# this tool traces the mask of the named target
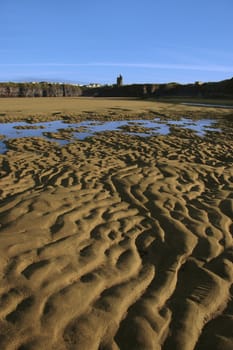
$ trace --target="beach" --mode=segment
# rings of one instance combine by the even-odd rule
[[[77,140],[62,146],[55,142],[41,137],[14,138],[7,140],[7,152],[0,156],[0,349],[7,350],[99,350],[233,350],[233,223],[233,115],[230,109],[133,100],[81,98],[59,99],[39,99],[2,99],[0,117],[2,122],[18,121],[43,122],[61,119],[70,122],[89,120],[126,120],[159,118],[168,123],[172,118],[176,120],[184,116],[195,120],[213,117],[221,131],[207,131],[204,136],[199,136],[192,130],[172,125],[169,134],[144,137],[119,131],[105,131],[83,140]],[[135,129],[133,124],[127,128]]]

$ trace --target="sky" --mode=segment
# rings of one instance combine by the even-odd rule
[[[43,81],[66,82],[81,84],[95,83],[106,84],[115,83],[117,76],[122,73],[124,84],[141,83],[163,83],[167,82],[190,83],[197,81],[219,81],[233,77],[233,0],[91,0],[82,1],[78,0],[42,0],[38,1],[26,0],[0,0],[0,81]]]

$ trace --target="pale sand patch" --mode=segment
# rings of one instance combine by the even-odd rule
[[[76,97],[60,98],[54,98],[1,98],[0,111],[0,122],[13,121],[19,120],[31,122],[63,119],[64,120],[73,122],[81,120],[93,119],[115,120],[136,118],[134,119],[146,118],[150,119],[156,116],[167,119],[177,117],[177,118],[184,117],[198,118],[205,117],[220,117],[227,116],[232,117],[233,111],[228,109],[197,106],[191,106],[174,103],[169,103],[154,101],[131,99],[109,98]]]
[[[167,350],[202,350],[213,349],[230,350],[233,346],[233,302],[232,297],[233,269],[232,226],[233,204],[232,132],[226,128],[223,133],[201,139],[190,132],[173,130],[172,135],[143,138],[126,135],[120,132],[106,132],[83,142],[79,141],[62,147],[41,138],[9,140],[10,149],[6,155],[0,155],[0,193],[1,197],[0,216],[0,349],[35,350],[47,349],[70,350],[114,349]]]

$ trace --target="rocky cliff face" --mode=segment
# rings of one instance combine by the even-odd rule
[[[58,97],[75,96],[79,96],[82,94],[82,90],[78,86],[66,84],[61,84],[39,83],[0,83],[0,97]]]
[[[108,97],[138,97],[138,98],[171,96],[208,98],[221,99],[233,99],[233,78],[218,82],[198,84],[200,83],[182,85],[177,83],[159,84],[136,84],[119,86],[115,85],[111,86],[103,86],[91,88],[89,87],[84,87],[80,88],[79,86],[67,84],[53,84],[44,82],[38,83],[0,83],[0,97],[55,97],[78,96],[82,95],[85,96]]]
[[[233,99],[233,77],[232,79],[211,83],[207,83],[199,84],[201,83],[187,84],[183,85],[178,83],[158,84],[138,84],[119,86],[104,86],[96,88],[83,89],[83,95],[87,96],[116,97],[158,97],[173,96],[188,97],[211,98],[216,98]]]

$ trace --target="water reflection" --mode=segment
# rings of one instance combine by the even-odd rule
[[[231,105],[223,105],[219,104],[203,103],[188,102],[184,102],[180,104],[184,105],[193,106],[207,107],[220,108],[229,109],[233,109],[233,106]]]
[[[25,122],[1,123],[0,126],[0,134],[5,137],[0,142],[0,153],[6,152],[6,148],[4,141],[12,138],[33,137],[43,137],[52,141],[58,142],[63,145],[75,139],[83,140],[88,137],[93,136],[94,134],[106,131],[119,131],[136,135],[143,137],[147,137],[153,135],[165,135],[169,134],[171,126],[178,126],[195,131],[197,135],[202,136],[204,135],[206,131],[218,131],[220,130],[214,127],[214,120],[198,120],[194,121],[190,119],[184,118],[174,121],[175,120],[166,121],[156,118],[152,120],[143,120],[117,121],[85,121],[77,123],[67,123],[61,120],[30,124]],[[69,134],[68,141],[65,137]]]

